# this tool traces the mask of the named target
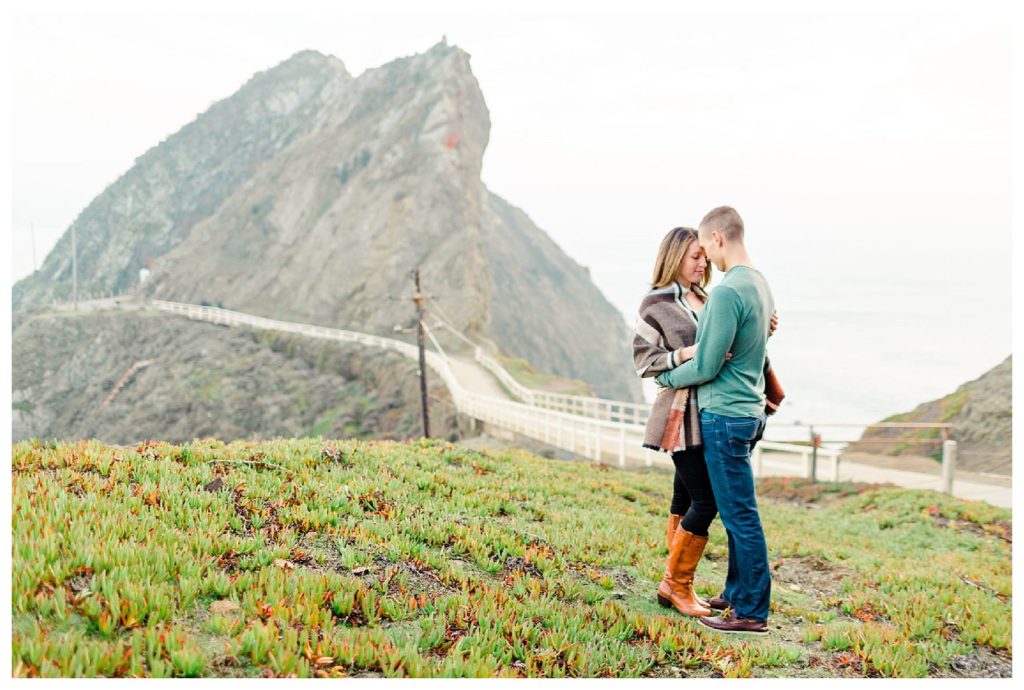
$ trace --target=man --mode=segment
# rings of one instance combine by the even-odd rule
[[[725,613],[699,619],[704,626],[723,632],[766,634],[771,584],[767,548],[756,502],[750,460],[751,449],[762,436],[765,424],[764,368],[773,299],[765,277],[753,267],[744,244],[744,225],[737,211],[724,205],[709,212],[698,227],[698,239],[707,257],[725,275],[719,286],[712,290],[699,321],[695,358],[657,377],[659,383],[676,388],[698,385],[697,396],[707,469],[721,518],[728,535],[728,572],[723,593],[709,600],[710,607]]]

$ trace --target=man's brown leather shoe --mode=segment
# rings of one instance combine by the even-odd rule
[[[706,627],[724,633],[740,633],[760,635],[768,635],[768,629],[767,622],[750,619],[738,619],[731,609],[726,611],[720,616],[699,618],[699,622]]]
[[[708,607],[714,610],[723,611],[729,608],[729,604],[723,599],[721,595],[716,595],[707,601]]]

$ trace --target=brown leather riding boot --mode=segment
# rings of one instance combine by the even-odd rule
[[[657,596],[659,604],[666,607],[672,606],[683,615],[698,617],[711,615],[711,609],[698,603],[692,588],[694,573],[709,537],[696,535],[679,526],[675,532],[669,551],[666,576],[659,585]]]
[[[683,517],[683,516],[669,513],[666,532],[666,548],[671,549],[672,538]],[[712,608],[709,603],[702,598],[693,590],[693,595],[698,604],[704,608]],[[668,577],[667,572],[665,577]]]
[[[670,550],[671,546],[672,538],[683,516],[674,514],[670,514],[668,517],[666,532],[666,548]]]

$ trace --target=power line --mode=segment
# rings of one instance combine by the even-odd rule
[[[470,340],[463,334],[451,326],[440,319],[437,319],[439,323],[472,347],[478,347],[478,345]],[[432,304],[449,323],[455,321],[445,311],[436,298],[432,300]]]
[[[429,327],[423,324],[426,334],[430,339],[433,344],[440,354],[447,360],[447,355],[444,351],[440,344],[434,336]]]

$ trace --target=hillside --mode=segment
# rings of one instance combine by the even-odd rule
[[[395,353],[288,334],[230,329],[153,311],[110,311],[87,314],[66,313],[32,317],[18,326],[13,342],[13,439],[56,438],[67,440],[94,438],[111,443],[136,443],[156,437],[179,443],[208,436],[225,440],[309,436],[403,439],[422,435],[416,364]],[[432,407],[433,433],[444,436],[460,433],[452,407],[439,404]],[[435,380],[430,393],[447,400],[447,390]]]
[[[403,443],[303,440],[258,443],[199,441],[180,446],[19,443],[13,447],[13,672],[15,676],[340,676],[833,677],[896,676],[1007,677],[1011,666],[1011,530],[1008,511],[928,492],[866,486],[799,486],[785,479],[761,484],[761,505],[773,570],[771,634],[764,639],[725,638],[656,605],[653,594],[665,563],[663,523],[672,483],[666,473],[624,473],[586,464],[550,461],[520,452],[478,452],[435,440]],[[697,590],[706,597],[719,592],[726,569],[725,535],[717,521],[697,577]]]
[[[421,265],[432,317],[443,317],[453,328],[503,354],[526,359],[541,372],[585,380],[602,396],[640,401],[640,384],[632,370],[628,325],[591,280],[588,271],[569,257],[523,213],[488,190],[479,177],[490,130],[489,112],[465,51],[440,43],[422,54],[401,58],[352,78],[338,58],[306,50],[255,77],[139,158],[131,169],[96,197],[76,219],[79,279],[82,295],[134,289],[144,265],[152,271],[140,287],[145,296],[175,301],[222,303],[225,307],[264,316],[388,335],[411,318],[409,304],[392,300],[413,291],[409,271]],[[71,297],[71,238],[68,230],[37,272],[14,287],[15,324],[28,312]],[[441,332],[450,349],[464,348],[462,341]]]
[[[950,423],[954,426],[950,437],[958,441],[958,467],[967,470],[1010,475],[1012,470],[1012,355],[977,379],[962,385],[952,393],[940,399],[923,403],[910,412],[886,418],[883,422],[936,423]],[[927,454],[941,458],[941,446],[938,433],[933,430],[910,432],[901,430],[869,429],[861,438],[862,443],[851,446],[851,450],[899,455],[904,453]],[[921,444],[921,440],[933,442]]]

